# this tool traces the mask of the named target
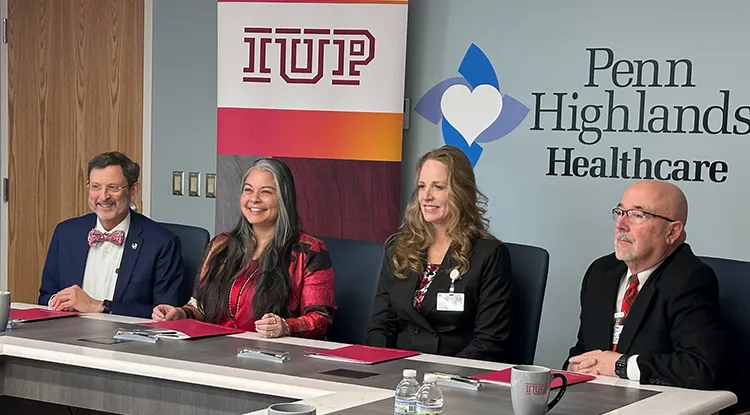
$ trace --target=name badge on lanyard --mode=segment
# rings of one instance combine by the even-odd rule
[[[460,276],[459,271],[454,269],[449,275],[451,279],[451,285],[448,293],[437,293],[437,311],[456,311],[460,312],[464,310],[464,293],[454,293],[454,286],[455,282]]]
[[[624,319],[625,315],[622,311],[614,314],[614,326],[612,343],[615,347],[619,342],[620,336],[624,326]]]

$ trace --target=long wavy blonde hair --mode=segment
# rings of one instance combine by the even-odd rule
[[[434,226],[424,219],[418,196],[419,191],[418,187],[419,175],[424,164],[429,160],[439,161],[446,166],[448,174],[449,212],[447,233],[452,242],[453,249],[451,257],[457,265],[457,269],[463,274],[468,270],[473,238],[495,238],[488,232],[489,222],[485,217],[487,198],[477,187],[474,172],[469,159],[460,149],[446,145],[423,155],[418,162],[416,171],[417,177],[410,201],[406,209],[403,221],[398,232],[389,239],[392,244],[392,266],[396,277],[405,279],[408,271],[413,271],[420,275],[424,272],[424,253],[434,241]]]

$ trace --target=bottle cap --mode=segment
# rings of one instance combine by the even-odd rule
[[[416,377],[417,375],[417,371],[414,369],[404,369],[403,372],[403,376],[406,377]]]
[[[423,381],[432,383],[437,382],[437,375],[433,373],[426,373],[424,376]]]

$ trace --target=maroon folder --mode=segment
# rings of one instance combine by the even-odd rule
[[[66,317],[76,316],[81,313],[74,311],[58,311],[42,308],[30,308],[26,309],[11,309],[9,315],[9,320],[18,320],[18,322],[28,322],[45,320]]]
[[[402,350],[359,345],[352,345],[335,349],[322,351],[308,352],[306,356],[328,360],[352,363],[369,364],[374,364],[418,355],[421,353],[414,351]]]
[[[157,337],[163,338],[184,339],[192,339],[232,334],[243,333],[244,330],[226,327],[214,324],[199,321],[192,319],[182,319],[169,321],[142,323],[140,325],[152,327],[151,332]]]
[[[511,381],[511,367],[500,371],[490,372],[478,375],[472,376],[473,379],[494,383],[510,385]],[[575,384],[589,381],[595,379],[595,376],[565,371],[556,370],[552,369],[550,373],[559,373],[564,375],[569,386]],[[555,378],[552,382],[550,388],[553,389],[558,388],[562,386],[562,382],[559,378]]]

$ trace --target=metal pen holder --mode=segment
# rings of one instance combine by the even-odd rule
[[[113,337],[114,339],[134,341],[149,343],[158,343],[162,341],[161,339],[154,334],[142,331],[118,330]]]
[[[291,360],[290,352],[264,349],[258,349],[246,347],[238,348],[237,353],[238,357],[246,358],[283,363]]]

